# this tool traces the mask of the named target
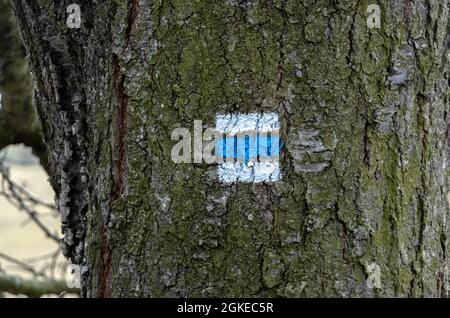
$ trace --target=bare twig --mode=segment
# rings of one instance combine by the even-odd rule
[[[29,263],[34,263],[43,261],[51,258],[56,254],[60,253],[60,248],[58,247],[54,252],[48,253],[41,255],[24,259],[24,262]]]
[[[31,204],[48,208],[55,212],[57,211],[54,204],[44,201],[37,196],[28,189],[13,180],[9,176],[9,172],[7,168],[1,163],[4,159],[4,155],[0,160],[0,173],[2,177],[2,190],[4,196],[7,195],[6,190],[8,185],[14,187],[16,193],[21,195],[24,201]]]
[[[19,184],[14,181],[15,180],[10,179],[10,181],[11,185],[15,187],[15,189],[23,195],[26,200],[33,204],[41,206],[54,210],[56,210],[54,204],[49,203],[44,201],[40,199],[34,194],[26,188]]]
[[[7,261],[16,265],[22,269],[31,273],[36,276],[44,276],[43,274],[37,271],[31,266],[22,261],[16,259],[1,252],[0,253],[0,258],[1,258]]]
[[[0,191],[0,195],[4,196],[19,209],[25,212],[29,217],[46,235],[48,237],[54,241],[59,244],[59,240],[57,236],[53,233],[50,230],[40,219],[38,213],[25,202],[27,200],[34,202],[42,202],[34,198],[29,197],[30,192],[25,190],[11,179],[8,172],[0,162],[0,174],[2,178],[2,191]],[[25,194],[26,199],[23,198]]]
[[[0,293],[5,292],[16,294],[21,294],[33,297],[39,297],[45,294],[79,293],[78,289],[69,289],[63,280],[55,280],[57,268],[65,269],[66,262],[59,262],[60,251],[59,247],[54,252],[37,257],[24,260],[19,260],[9,255],[0,252],[0,259],[4,260],[21,269],[33,274],[34,278],[27,280],[14,276],[5,273],[0,270]],[[59,239],[42,220],[50,214],[42,214],[37,212],[36,207],[43,207],[52,211],[54,216],[56,216],[56,210],[54,205],[44,201],[30,191],[23,185],[19,184],[10,177],[9,170],[2,163],[2,158],[0,158],[0,196],[5,197],[7,201],[19,210],[24,211],[27,216],[27,221],[32,222],[40,228],[48,238],[59,244]]]

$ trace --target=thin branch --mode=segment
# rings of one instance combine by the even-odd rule
[[[55,205],[44,201],[40,199],[34,194],[32,192],[16,182],[10,178],[10,182],[13,187],[19,192],[23,195],[26,200],[35,205],[37,205],[45,207],[50,209],[55,210]]]
[[[60,253],[60,248],[58,247],[54,252],[48,253],[41,255],[28,258],[24,259],[24,262],[29,263],[34,263],[43,261],[51,258],[56,254]]]
[[[7,199],[19,208],[21,210],[25,211],[29,217],[46,235],[48,237],[54,241],[59,244],[59,238],[53,233],[50,230],[40,219],[37,212],[26,204],[24,198],[21,196],[25,193],[18,188],[16,183],[11,180],[8,173],[4,167],[0,162],[0,174],[2,178],[2,190],[0,194],[4,195]],[[16,201],[13,203],[12,200]]]
[[[24,201],[29,201],[30,204],[36,205],[48,208],[56,212],[56,208],[54,204],[44,201],[37,196],[28,189],[13,180],[9,177],[9,173],[8,171],[2,162],[4,162],[4,155],[0,160],[0,173],[3,179],[2,185],[2,189],[5,193],[6,187],[6,183],[15,188],[17,193],[22,195]]]
[[[5,254],[1,252],[0,253],[0,258],[1,258],[7,261],[16,265],[22,269],[31,273],[36,276],[40,276],[44,277],[46,276],[41,273],[40,273],[37,271],[31,266],[23,262]]]
[[[67,284],[63,280],[45,279],[47,280],[29,279],[23,279],[19,277],[0,272],[0,291],[6,292],[18,295],[19,294],[25,295],[31,297],[39,297],[43,295],[52,294],[56,294],[58,295],[65,292],[68,293],[79,294],[79,289],[73,288],[68,288]]]

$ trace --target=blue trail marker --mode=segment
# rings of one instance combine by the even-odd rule
[[[252,113],[248,114],[235,114],[217,115],[216,120],[216,130],[223,134],[223,138],[217,141],[216,150],[216,154],[218,158],[223,158],[224,162],[220,164],[218,172],[220,180],[225,183],[242,182],[272,182],[279,181],[281,177],[279,161],[280,152],[279,121],[278,114],[274,113]]]

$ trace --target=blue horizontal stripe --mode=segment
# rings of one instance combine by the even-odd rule
[[[279,136],[270,136],[265,135],[261,136],[245,136],[235,136],[218,139],[216,146],[216,155],[220,158],[226,159],[227,158],[232,158],[236,159],[239,158],[246,162],[253,161],[257,161],[258,157],[263,158],[278,157],[282,148]]]

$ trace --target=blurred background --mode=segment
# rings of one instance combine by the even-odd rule
[[[74,288],[72,271],[76,267],[69,265],[61,254],[59,245],[60,233],[60,219],[53,203],[54,194],[48,180],[47,152],[33,102],[33,88],[27,62],[11,0],[0,0],[0,33],[2,37],[0,44],[0,297],[66,297],[67,292],[74,296],[78,290]]]
[[[47,174],[40,164],[38,158],[33,155],[31,149],[22,145],[14,145],[4,148],[0,153],[0,261],[1,271],[4,277],[0,273],[0,291],[3,297],[19,297],[30,296],[34,297],[67,296],[64,291],[71,274],[68,270],[68,263],[62,255],[57,240],[60,236],[60,224],[59,217],[53,205],[53,191],[47,180]]]
[[[0,44],[0,297],[66,297],[78,293],[73,283],[75,267],[68,264],[60,252],[59,241],[61,234],[60,218],[54,207],[54,194],[48,180],[47,151],[41,135],[40,126],[33,103],[33,91],[30,73],[27,66],[25,50],[22,44],[16,19],[13,13],[11,0],[0,0],[0,33],[2,37]]]

